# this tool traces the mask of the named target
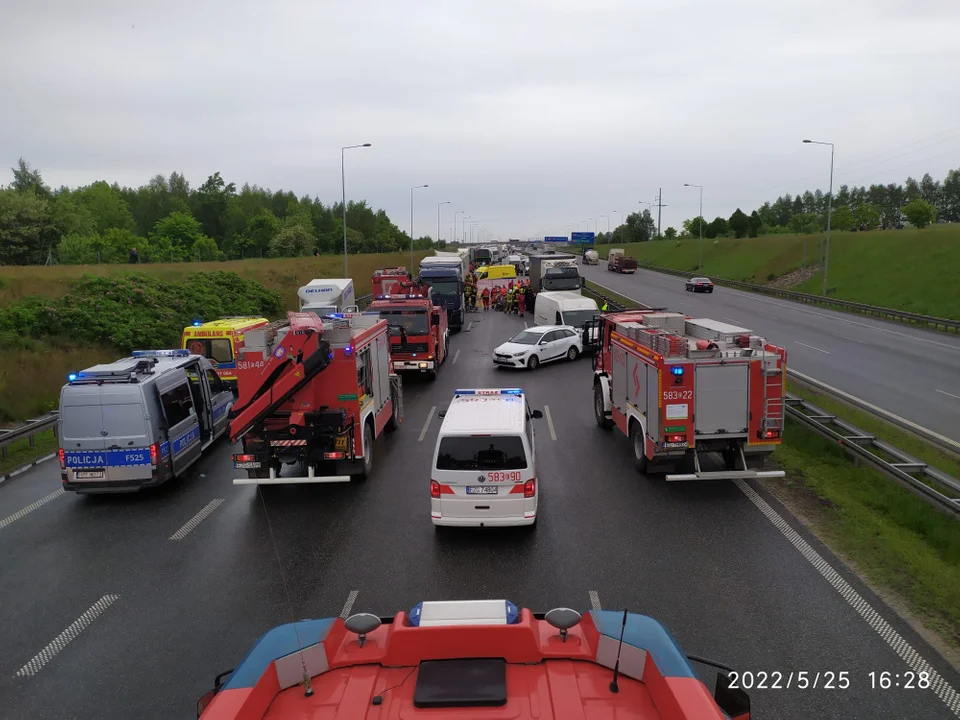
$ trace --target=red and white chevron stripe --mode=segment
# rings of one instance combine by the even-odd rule
[[[306,439],[298,439],[294,440],[271,440],[270,445],[274,447],[304,446],[306,446],[308,442]]]

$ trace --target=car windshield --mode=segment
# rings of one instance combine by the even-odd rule
[[[545,333],[542,331],[525,330],[513,337],[508,342],[525,345],[536,345]]]
[[[699,278],[694,278],[693,281],[699,283],[708,283],[711,281],[707,278],[701,277]]]
[[[521,438],[517,436],[497,436],[463,437],[450,436],[442,439],[438,451],[437,470],[469,471],[474,470],[521,470],[527,467],[526,455]]]
[[[435,295],[439,294],[448,295],[459,295],[459,285],[456,280],[436,279],[423,278],[423,282],[432,288]]]
[[[402,327],[407,334],[420,335],[429,333],[429,320],[425,311],[421,310],[381,310],[380,316],[387,321],[391,328],[398,329]]]
[[[599,317],[599,310],[595,309],[583,309],[577,310],[566,311],[562,313],[562,320],[563,324],[575,327],[582,327],[585,323]]]

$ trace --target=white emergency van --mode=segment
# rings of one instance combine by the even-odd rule
[[[477,527],[532,526],[536,523],[539,492],[537,474],[534,420],[544,417],[540,410],[531,410],[521,388],[507,389],[457,389],[447,410],[439,412],[442,422],[433,458],[430,484],[431,518],[435,527],[446,526]]]

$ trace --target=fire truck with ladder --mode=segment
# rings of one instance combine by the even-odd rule
[[[698,319],[661,309],[604,312],[597,320],[600,350],[594,358],[594,413],[597,424],[605,429],[614,425],[631,439],[637,469],[646,475],[667,471],[666,480],[783,478],[783,471],[761,471],[765,459],[781,442],[784,423],[786,350],[768,343],[747,329],[707,319]]]
[[[444,308],[434,304],[430,287],[413,280],[403,267],[377,270],[371,278],[374,299],[367,308],[366,312],[371,313],[375,312],[388,323],[390,330],[390,353],[394,371],[414,371],[427,374],[430,380],[435,380],[439,369],[449,353],[449,334],[447,314]]]
[[[402,380],[390,370],[388,324],[375,315],[359,313],[336,313],[322,318],[311,312],[288,312],[287,320],[274,322],[245,334],[245,344],[237,361],[238,396],[230,415],[230,442],[243,441],[242,452],[233,456],[235,468],[247,471],[248,477],[235,479],[234,484],[270,484],[342,482],[369,477],[374,467],[374,443],[384,430],[393,430],[402,420]],[[284,465],[299,465],[301,476],[281,476]]]

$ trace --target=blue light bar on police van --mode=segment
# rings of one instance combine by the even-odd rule
[[[78,377],[78,373],[70,373],[68,376],[68,381],[71,382],[75,381]]]
[[[518,388],[512,388],[508,389],[459,389],[455,390],[455,395],[522,395],[523,393],[522,389]]]
[[[185,349],[170,349],[166,350],[136,350],[132,352],[132,357],[188,357],[190,354],[189,350]]]

